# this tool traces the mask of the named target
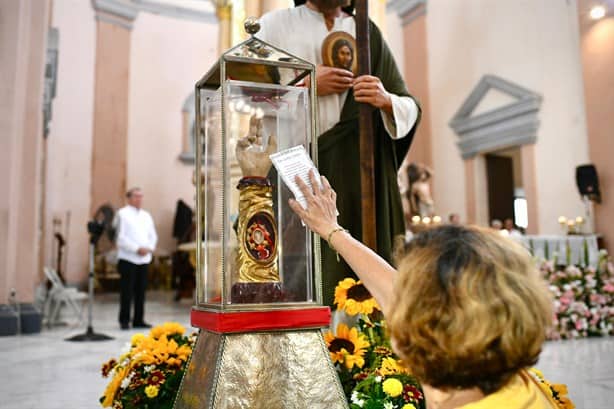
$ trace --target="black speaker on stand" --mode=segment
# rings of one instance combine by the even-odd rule
[[[592,219],[590,202],[601,203],[601,196],[597,171],[593,164],[587,164],[587,165],[576,166],[576,183],[581,196],[585,205],[585,215],[588,226],[592,226]]]

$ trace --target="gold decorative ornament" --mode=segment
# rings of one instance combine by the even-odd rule
[[[239,186],[240,191],[239,204],[239,214],[237,230],[237,235],[240,241],[238,253],[239,282],[279,282],[279,276],[277,262],[278,258],[277,251],[277,230],[273,210],[272,187],[267,181],[266,185],[249,184],[245,186]]]

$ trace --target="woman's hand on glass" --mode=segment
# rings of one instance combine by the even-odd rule
[[[310,187],[297,175],[295,179],[307,202],[307,208],[303,208],[301,204],[294,199],[289,199],[289,205],[310,229],[322,237],[326,239],[328,234],[339,227],[337,219],[336,194],[325,177],[321,176],[319,184],[314,171],[309,171],[309,178],[312,187]]]

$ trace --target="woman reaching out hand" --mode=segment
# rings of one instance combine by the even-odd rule
[[[353,237],[337,223],[336,195],[324,177],[319,184],[312,171],[309,176],[313,190],[298,177],[296,181],[308,201],[305,209],[292,198],[289,204],[309,228],[327,241],[350,266],[379,303],[387,320],[394,349],[422,384],[429,409],[484,409],[488,408],[525,409],[552,409],[558,407],[553,398],[542,389],[527,369],[536,363],[551,320],[551,302],[548,291],[527,251],[518,244],[492,230],[450,225],[432,228],[415,236],[408,246],[396,270],[380,257]]]

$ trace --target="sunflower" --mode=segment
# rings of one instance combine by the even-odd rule
[[[360,313],[365,314],[370,314],[379,309],[378,304],[366,288],[362,283],[351,278],[346,278],[340,282],[335,289],[335,297],[334,301],[338,308],[343,310],[350,315],[355,315]]]
[[[364,365],[364,359],[365,349],[370,346],[367,337],[363,334],[358,332],[357,328],[349,328],[344,324],[339,324],[337,328],[336,335],[329,331],[323,336],[326,342],[331,355],[332,361],[344,364],[347,369],[351,369],[355,366],[361,369]]]

